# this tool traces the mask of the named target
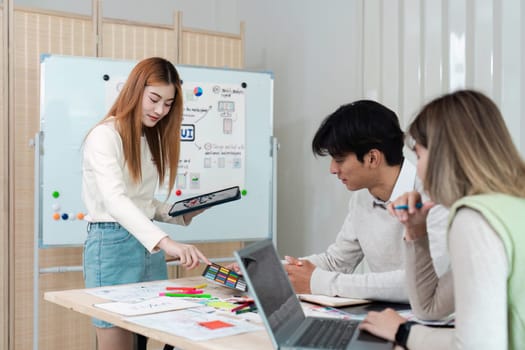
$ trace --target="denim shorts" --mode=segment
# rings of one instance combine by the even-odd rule
[[[89,223],[87,228],[88,234],[84,244],[83,259],[83,268],[85,287],[89,288],[114,285],[167,279],[167,267],[164,252],[149,253],[141,243],[121,225],[115,222],[98,222],[96,223]],[[113,324],[93,318],[93,323],[96,327],[105,328],[114,327]]]

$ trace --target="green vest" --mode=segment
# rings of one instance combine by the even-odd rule
[[[502,194],[485,194],[465,197],[454,203],[450,210],[449,227],[459,207],[468,207],[480,212],[491,226],[499,235],[504,245],[509,265],[509,274],[507,282],[508,321],[509,349],[522,349],[525,345],[525,199]]]

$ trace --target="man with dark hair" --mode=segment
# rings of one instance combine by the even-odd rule
[[[285,267],[296,292],[400,302],[407,302],[402,244],[405,227],[385,210],[388,203],[404,193],[415,189],[422,190],[421,182],[416,178],[416,169],[403,155],[403,135],[396,113],[375,101],[361,100],[341,107],[323,121],[313,138],[312,149],[315,155],[332,157],[330,172],[338,177],[352,194],[349,204],[349,211],[335,242],[323,253],[309,256],[299,259],[287,256]],[[444,207],[435,206],[426,219],[434,264],[439,275],[444,273],[448,266],[445,232],[448,212]],[[355,269],[364,258],[371,272],[354,273]]]

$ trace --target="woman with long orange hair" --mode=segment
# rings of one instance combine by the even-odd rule
[[[174,186],[180,151],[180,134],[183,106],[180,78],[174,66],[164,58],[152,57],[140,61],[132,70],[115,102],[107,114],[87,135],[84,144],[82,170],[82,197],[88,212],[88,235],[84,245],[84,275],[86,287],[93,287],[167,279],[167,270],[164,252],[179,259],[182,266],[189,269],[197,267],[201,261],[210,265],[209,261],[195,246],[174,241],[151,220],[187,225],[198,212],[188,213],[183,216],[173,218],[168,215],[169,205],[154,198],[155,189],[166,180],[170,194]],[[96,327],[99,349],[131,349],[133,342],[132,333],[95,318],[93,322]]]

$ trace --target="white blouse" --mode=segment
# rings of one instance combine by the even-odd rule
[[[82,168],[82,198],[88,212],[87,220],[91,222],[118,222],[140,241],[148,251],[153,252],[159,241],[168,235],[151,221],[155,220],[185,225],[182,217],[171,218],[168,214],[170,204],[156,200],[154,196],[158,182],[158,175],[146,139],[142,136],[141,141],[142,180],[138,183],[133,182],[125,162],[121,138],[115,127],[114,120],[110,119],[106,123],[96,126],[89,134],[84,144]]]

